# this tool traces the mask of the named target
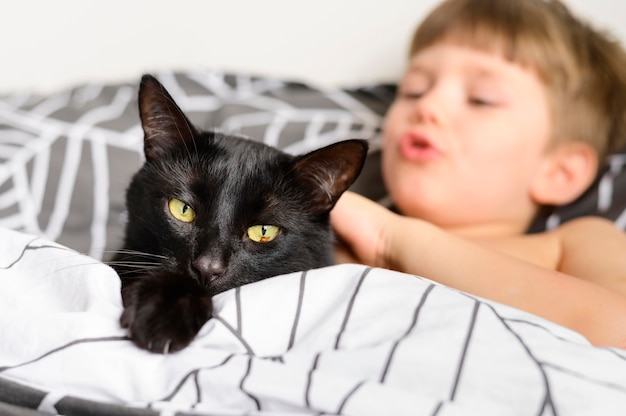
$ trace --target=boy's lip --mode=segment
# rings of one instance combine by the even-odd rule
[[[440,156],[441,152],[432,142],[429,138],[419,133],[409,131],[402,135],[399,141],[399,150],[402,157],[410,161],[426,161],[431,160]]]

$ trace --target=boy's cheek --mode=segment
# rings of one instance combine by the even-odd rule
[[[390,144],[394,141],[394,138],[399,137],[402,133],[408,129],[408,115],[403,115],[403,109],[392,106],[388,112],[386,116],[385,120],[383,124],[383,131],[384,145],[386,146]]]

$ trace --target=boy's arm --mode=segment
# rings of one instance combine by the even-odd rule
[[[522,309],[572,329],[586,336],[592,344],[626,347],[626,297],[594,283],[541,267],[454,236],[427,222],[394,214],[369,200],[351,193],[345,193],[332,213],[332,223],[339,238],[346,242],[357,259],[366,264],[394,269],[423,276],[460,290],[479,296]]]

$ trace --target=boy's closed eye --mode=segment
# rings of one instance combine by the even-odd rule
[[[429,88],[429,84],[423,77],[415,76],[411,76],[406,79],[399,85],[398,92],[398,97],[405,99],[417,99],[421,98],[428,92]]]
[[[493,107],[498,106],[501,100],[499,100],[493,97],[484,96],[468,96],[467,101],[471,106],[478,107]],[[422,98],[426,92],[424,91],[407,91],[399,90],[398,97],[405,100],[417,100]]]
[[[425,74],[418,70],[414,70],[406,74],[399,86],[397,96],[402,99],[414,100],[422,98],[427,92],[432,82]]]
[[[422,98],[424,94],[424,92],[418,91],[400,91],[398,95],[399,98],[409,100],[416,100]]]
[[[468,104],[473,107],[501,107],[508,101],[511,96],[510,88],[508,88],[499,78],[491,76],[493,77],[485,77],[476,81],[470,81],[465,87],[466,99]]]
[[[507,100],[507,95],[504,88],[501,88],[497,83],[489,83],[488,85],[472,86],[466,89],[466,99],[468,104],[473,107],[498,107],[504,105]]]
[[[477,97],[473,97],[471,96],[469,97],[468,98],[468,103],[473,106],[480,107],[489,107],[498,105],[498,101],[490,98]]]

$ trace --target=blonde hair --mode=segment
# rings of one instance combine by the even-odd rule
[[[553,125],[553,138],[556,143],[565,140],[586,142],[595,148],[601,161],[606,155],[619,149],[626,140],[626,54],[619,43],[573,16],[564,4],[557,0],[447,0],[432,11],[415,32],[410,48],[410,57],[425,48],[439,41],[450,41],[489,52],[499,53],[509,61],[534,70],[547,88],[552,111]]]

